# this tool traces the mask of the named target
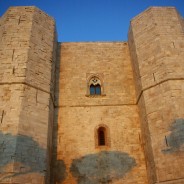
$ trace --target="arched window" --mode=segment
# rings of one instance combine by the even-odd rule
[[[89,88],[90,95],[101,95],[101,82],[99,78],[95,76],[94,76],[90,79],[89,83],[89,87],[90,89]]]
[[[104,78],[103,74],[89,74],[88,72],[87,77],[87,85],[86,96],[88,97],[97,98],[101,97],[106,96],[105,92],[104,91],[104,87],[103,76]]]
[[[101,146],[102,150],[104,148],[108,148],[110,145],[110,134],[109,129],[106,125],[102,124],[100,125],[98,125],[95,129],[95,144],[96,148],[100,148]]]
[[[101,87],[98,83],[97,85],[91,84],[90,87],[90,95],[101,95]]]
[[[105,136],[106,136],[105,128],[104,127],[100,127],[98,130],[98,146],[105,146],[106,144],[106,140]]]

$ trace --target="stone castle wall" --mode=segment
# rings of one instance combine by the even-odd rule
[[[56,71],[58,74],[56,85],[56,96],[55,100],[57,104],[55,118],[55,127],[54,131],[56,136],[54,141],[57,158],[55,161],[54,178],[58,180],[54,182],[66,184],[73,183],[95,183],[108,182],[117,184],[124,182],[131,184],[138,182],[146,184],[146,174],[145,161],[140,142],[140,132],[138,111],[135,99],[135,91],[132,72],[128,46],[126,42],[108,43],[62,43],[60,51],[61,55]],[[89,77],[95,74],[100,77],[103,82],[104,94],[101,96],[91,96],[87,95],[87,82]],[[104,125],[108,127],[109,131],[110,142],[107,147],[100,147],[96,145],[95,131],[100,125]]]
[[[0,184],[20,184],[24,183],[31,184],[97,184],[105,183],[120,184],[124,183],[129,184],[184,184],[183,164],[184,138],[183,133],[184,127],[183,99],[184,88],[183,77],[184,63],[184,20],[173,7],[154,7],[148,9],[133,19],[130,25],[128,42],[101,42],[57,43],[54,20],[46,14],[35,7],[11,7],[0,19],[0,151]],[[102,94],[98,96],[90,95],[89,90],[89,81],[95,75],[101,82]],[[99,146],[97,131],[101,126],[106,128],[106,146]]]
[[[168,181],[173,181],[170,183],[181,183],[183,182],[182,178],[184,177],[182,170],[184,169],[182,164],[178,164],[183,162],[183,136],[182,132],[184,127],[183,97],[184,74],[183,76],[184,64],[183,60],[184,52],[184,32],[182,28],[180,16],[178,14],[175,8],[170,7],[164,8],[155,7],[147,10],[133,19],[131,23],[129,44],[131,49],[132,57],[133,67],[136,72],[135,79],[137,86],[138,105],[139,105],[142,128],[142,132],[145,142],[145,154],[148,161],[148,172],[150,183],[160,183]],[[149,160],[151,158],[154,160]]]
[[[53,111],[53,102],[51,101],[52,85],[51,78],[53,62],[53,54],[55,31],[55,23],[49,16],[34,7],[11,7],[4,15],[1,19],[0,36],[1,34],[0,47],[0,58],[1,62],[0,75],[0,84],[1,98],[0,109],[1,113],[0,134],[0,143],[1,147],[0,152],[0,183],[43,183],[48,169],[49,164],[48,143],[48,126],[52,123],[49,119]]]

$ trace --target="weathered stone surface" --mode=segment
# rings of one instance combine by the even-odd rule
[[[1,139],[0,158],[3,162],[0,161],[0,183],[21,183],[40,184],[44,182],[48,183],[46,176],[46,171],[49,176],[50,157],[49,148],[51,144],[48,128],[52,129],[53,105],[51,98],[53,95],[53,70],[54,66],[55,24],[53,19],[35,7],[12,7],[1,17],[0,28],[0,59],[1,63],[0,68],[0,89],[1,93],[0,108],[0,115],[1,119],[0,126],[0,135]]]
[[[54,19],[35,7],[10,7],[0,19],[0,184],[110,184],[183,184],[184,172],[184,138],[183,134],[184,126],[184,81],[184,20],[173,7],[151,7],[131,20],[128,42],[95,42],[57,43]],[[100,85],[101,95],[90,95],[90,84]],[[99,130],[100,126],[104,131],[104,139],[105,145],[99,145],[100,140]]]
[[[129,35],[129,43],[133,69],[135,78],[137,97],[140,112],[141,124],[141,130],[145,144],[144,147],[148,168],[149,183],[160,183],[170,181],[170,183],[181,183],[180,179],[184,177],[184,173],[182,171],[184,168],[184,164],[178,164],[184,162],[183,139],[182,131],[184,114],[183,112],[184,104],[183,92],[184,80],[184,63],[183,59],[184,55],[184,33],[182,25],[182,20],[175,8],[171,7],[159,8],[161,7],[152,7],[139,15],[132,20]]]
[[[136,164],[135,160],[126,153],[119,152],[113,151],[103,151],[97,154],[90,154],[78,159],[74,159],[71,165],[70,170],[71,171],[73,176],[76,177],[79,184],[88,184],[103,183],[107,183],[111,182],[115,180],[118,180],[124,177],[132,168],[136,166]]]
[[[100,43],[102,42],[94,43],[91,42],[87,43],[61,43],[59,50],[60,56],[58,56],[56,86],[56,96],[55,100],[57,106],[55,115],[54,138],[54,161],[63,160],[66,166],[67,175],[64,181],[60,182],[65,184],[82,183],[108,183],[111,179],[111,183],[120,183],[125,182],[128,184],[139,182],[140,183],[147,183],[145,161],[141,146],[140,133],[139,118],[135,95],[135,91],[128,47],[126,42],[117,42],[113,43],[109,42]],[[91,154],[94,159],[101,155],[102,151],[107,151],[107,158],[109,155],[109,160],[114,157],[121,160],[122,155],[132,158],[136,162],[129,163],[123,162],[125,168],[133,168],[125,171],[117,165],[117,169],[113,169],[107,164],[109,169],[113,170],[113,177],[104,176],[99,174],[96,178],[88,179],[91,177],[86,175],[86,178],[80,180],[80,172],[75,175],[77,171],[69,168],[75,168],[81,162],[85,161],[86,172],[91,169],[96,173],[103,173],[104,169],[100,168],[96,170],[88,163]],[[103,81],[104,95],[98,96],[87,96],[87,88],[88,77],[92,74],[96,74],[100,76]],[[96,145],[95,129],[101,125],[106,125],[109,130],[109,146],[101,148]],[[96,163],[95,167],[99,164],[101,160],[97,159]],[[57,173],[57,168],[53,168],[53,172]],[[115,152],[111,156],[111,150]],[[115,155],[117,150],[119,154]]]

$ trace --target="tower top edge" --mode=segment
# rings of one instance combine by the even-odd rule
[[[152,10],[161,10],[168,9],[172,9],[177,11],[176,7],[172,6],[151,6],[149,7],[143,11],[141,12],[130,20],[130,22],[131,22],[140,17],[144,14]]]
[[[35,11],[36,12],[40,12],[50,18],[54,21],[55,21],[55,18],[48,14],[44,11],[36,6],[32,5],[28,6],[10,6],[3,15],[7,13],[7,12],[16,9],[14,10],[18,9],[16,10],[23,9],[27,9],[30,10],[28,9]]]

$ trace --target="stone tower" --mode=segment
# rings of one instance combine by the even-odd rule
[[[136,87],[136,101],[139,107],[141,123],[141,129],[146,162],[148,175],[149,183],[161,183],[184,184],[184,151],[184,109],[184,80],[184,33],[183,20],[174,7],[154,7],[147,10],[133,19],[131,22],[129,34],[129,43],[132,60],[132,64]]]
[[[0,103],[0,183],[17,183],[21,184],[25,183],[38,184],[45,183],[46,172],[49,171],[50,161],[50,142],[52,125],[53,109],[53,77],[55,61],[54,55],[55,51],[55,24],[53,19],[35,7],[12,7],[0,18],[0,95],[1,93]]]
[[[184,92],[183,74],[184,64],[184,20],[173,7],[154,7],[148,9],[133,19],[130,25],[128,42],[97,42],[57,43],[55,28],[55,20],[35,7],[11,7],[0,19],[0,135],[0,184],[118,184],[183,184],[184,154],[184,100],[183,96]]]

